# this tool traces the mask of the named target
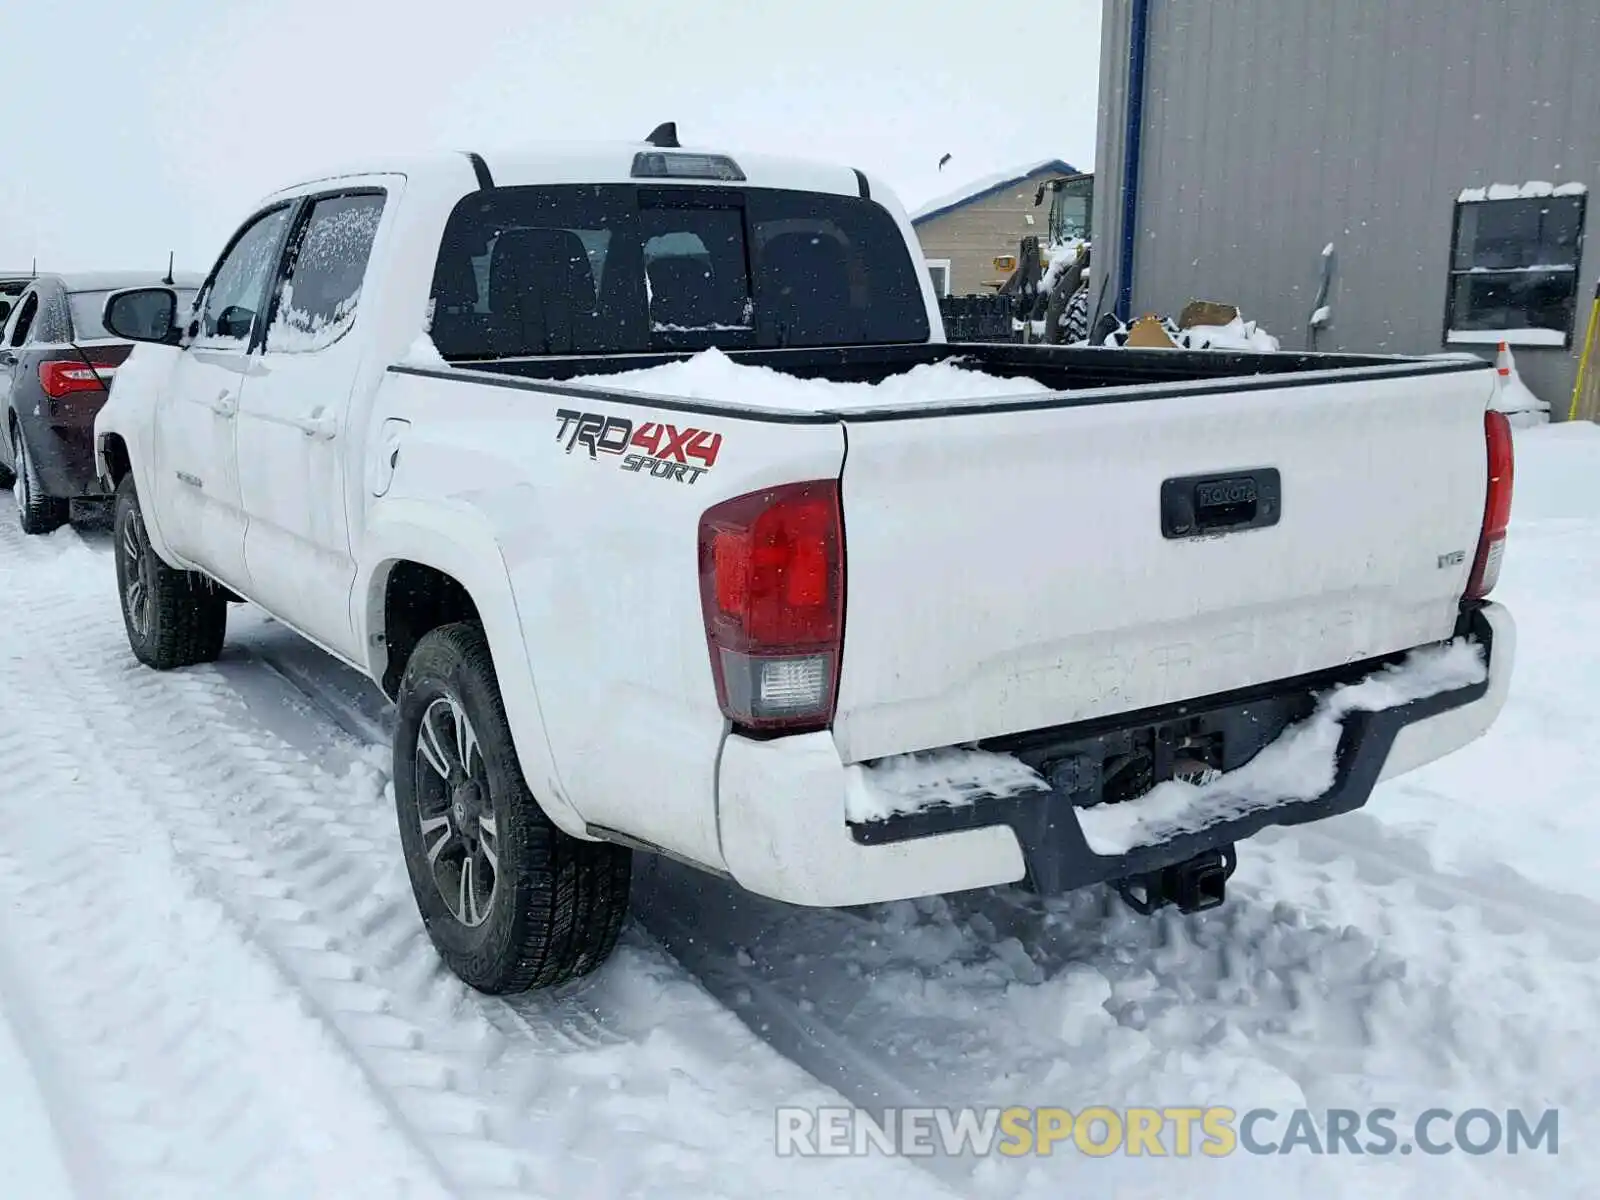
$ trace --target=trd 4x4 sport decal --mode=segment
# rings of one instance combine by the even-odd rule
[[[692,484],[715,464],[723,441],[721,433],[653,421],[635,425],[630,419],[558,408],[556,415],[559,423],[557,438],[568,455],[582,445],[594,461],[602,454],[619,456],[622,470]]]

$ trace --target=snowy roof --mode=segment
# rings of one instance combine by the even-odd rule
[[[1054,174],[1071,175],[1079,173],[1077,169],[1061,159],[1048,159],[974,180],[959,190],[928,201],[911,213],[912,224],[919,224],[953,210],[995,194],[1030,177],[1047,171]]]

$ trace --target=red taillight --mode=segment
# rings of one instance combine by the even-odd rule
[[[1514,479],[1514,457],[1512,433],[1507,416],[1497,411],[1488,411],[1485,415],[1488,481],[1483,523],[1474,563],[1465,594],[1465,599],[1474,600],[1487,596],[1497,584],[1510,519]]]
[[[41,385],[47,396],[54,399],[79,391],[102,391],[106,389],[101,374],[94,368],[80,360],[45,361],[38,365]]]
[[[699,526],[699,563],[704,621],[719,704],[733,724],[750,729],[795,731],[825,728],[832,720],[836,698],[842,636],[845,562],[838,482],[825,480],[779,486],[731,499],[706,511]]]

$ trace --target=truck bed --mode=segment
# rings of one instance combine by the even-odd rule
[[[833,736],[846,763],[1091,720],[1297,676],[1424,645],[1451,636],[1477,544],[1486,491],[1484,415],[1493,387],[1492,367],[1477,360],[947,344],[728,354],[736,362],[839,383],[869,383],[949,359],[1018,384],[1018,394],[952,399],[930,386],[817,392],[815,404],[796,405],[795,390],[730,371],[719,395],[687,399],[647,376],[638,389],[606,388],[602,375],[668,363],[674,356],[507,361],[435,372],[447,378],[535,391],[572,409],[621,413],[660,410],[719,416],[728,441],[717,474],[739,461],[752,483],[781,482],[786,438],[772,423],[837,428],[842,434],[837,472],[847,553],[847,603]],[[659,511],[636,519],[653,529],[664,520]],[[699,486],[696,507],[719,497]],[[614,488],[606,503],[634,503]]]
[[[819,404],[806,409],[767,401],[757,391],[734,399],[688,401],[668,395],[652,395],[652,406],[700,411],[711,409],[752,417],[791,421],[917,417],[972,411],[1013,411],[1297,386],[1315,382],[1352,382],[1482,371],[1487,391],[1490,363],[1466,356],[1423,358],[1370,355],[1119,349],[995,343],[928,343],[766,351],[728,351],[726,357],[741,364],[772,368],[801,379],[873,384],[918,367],[950,362],[994,377],[1013,378],[1049,389],[1044,395],[1031,385],[1014,397],[947,398],[934,394],[910,403],[898,398],[861,405]],[[506,383],[559,394],[567,391],[561,384],[575,384],[571,394],[593,397],[606,393],[602,377],[667,365],[691,357],[684,352],[639,355],[565,356],[454,363],[436,373],[483,372],[503,377]],[[395,369],[430,375],[434,370],[408,366]]]

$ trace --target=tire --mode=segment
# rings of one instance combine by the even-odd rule
[[[36,469],[26,442],[19,429],[16,433],[16,459],[18,466],[17,477],[20,484],[16,500],[20,526],[24,534],[39,535],[51,533],[66,523],[69,516],[69,500],[47,496],[42,493]]]
[[[552,824],[529,789],[520,768],[484,633],[476,624],[456,622],[427,633],[411,655],[399,688],[393,752],[394,791],[402,844],[415,899],[432,942],[448,967],[470,987],[494,995],[554,986],[589,974],[613,952],[626,914],[632,858],[629,848],[574,838]]]
[[[138,661],[161,671],[211,662],[220,655],[225,635],[228,604],[225,595],[200,574],[173,568],[160,559],[149,542],[131,473],[121,481],[116,491],[114,526],[114,553],[120,604],[130,647]]]

